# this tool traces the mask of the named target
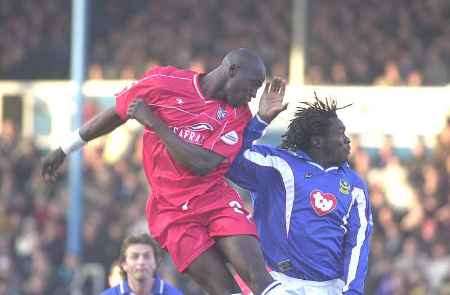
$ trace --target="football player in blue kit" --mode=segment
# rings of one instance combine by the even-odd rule
[[[321,100],[316,97],[314,102],[302,102],[282,139],[281,147],[253,144],[255,140],[260,138],[264,130],[276,115],[263,117],[259,113],[251,120],[246,130],[243,149],[234,162],[228,174],[229,178],[238,185],[250,191],[254,207],[253,217],[257,225],[266,262],[271,269],[274,278],[283,282],[296,294],[346,294],[363,294],[368,262],[372,224],[371,209],[367,185],[349,165],[347,161],[350,150],[350,140],[346,135],[344,125],[335,112],[340,109],[335,101],[330,99]],[[284,84],[279,89],[284,92]]]

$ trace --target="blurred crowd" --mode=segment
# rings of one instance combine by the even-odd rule
[[[83,219],[83,259],[79,261],[66,253],[66,230],[68,203],[67,164],[62,171],[58,181],[47,186],[40,177],[40,160],[44,152],[38,148],[33,140],[19,137],[11,122],[5,120],[0,138],[0,295],[45,294],[67,294],[74,279],[74,269],[94,263],[107,274],[112,263],[118,257],[120,244],[124,237],[131,233],[146,231],[144,211],[148,190],[140,164],[140,129],[122,127],[110,136],[87,145],[84,150],[84,173],[85,211]],[[450,116],[446,126],[439,134],[436,146],[429,147],[419,138],[416,147],[407,151],[395,148],[395,138],[386,135],[385,143],[380,149],[372,150],[360,147],[357,134],[352,137],[351,163],[367,180],[370,187],[375,227],[366,294],[383,295],[395,294],[400,295],[450,294]],[[160,269],[163,276],[189,294],[202,294],[195,284],[184,276],[176,273],[168,256]],[[89,294],[94,283],[87,280],[84,284],[83,294]],[[99,276],[100,280],[106,284],[106,277]]]
[[[340,1],[315,0],[310,2],[309,43],[307,61],[307,79],[310,84],[371,84],[391,86],[400,85],[418,86],[423,85],[442,85],[450,83],[450,2],[446,0],[411,0],[379,1],[375,0],[363,1],[354,0]]]
[[[418,137],[415,147],[407,151],[395,148],[395,139],[386,134],[384,145],[375,152],[365,149],[359,145],[358,136],[353,136],[352,143],[351,165],[368,181],[373,211],[374,233],[372,244],[367,286],[368,294],[384,295],[391,294],[401,295],[436,294],[450,294],[450,117],[448,117],[446,126],[438,136],[435,147],[427,147],[422,137]]]
[[[182,1],[172,0],[99,0],[89,2],[90,12],[88,16],[88,78],[93,79],[135,79],[153,65],[172,65],[205,71],[218,61],[228,50],[239,47],[248,47],[258,50],[266,62],[271,75],[288,76],[292,16],[292,4],[292,0],[272,0],[268,1],[246,0],[186,0]],[[346,84],[407,85],[411,86],[448,84],[450,80],[450,2],[443,0],[360,1],[356,0],[340,1],[315,0],[308,2],[307,20],[306,82],[310,84]],[[5,42],[0,43],[0,79],[64,79],[68,77],[70,57],[70,2],[53,0],[33,1],[18,1],[0,0],[0,30]]]
[[[90,7],[89,22],[88,74],[91,79],[134,79],[151,66],[156,64],[165,65],[169,64],[203,71],[219,61],[230,49],[241,47],[255,48],[260,52],[273,74],[286,76],[287,72],[290,31],[290,11],[291,0],[266,1],[248,0],[231,0],[227,1],[213,0],[150,0],[98,0],[88,2]],[[56,78],[63,79],[68,77],[70,48],[70,1],[44,0],[39,2],[22,0],[16,1],[0,0],[0,32],[12,40],[0,45],[0,79],[35,79]],[[58,68],[59,76],[54,77],[53,68]],[[48,63],[49,68],[39,66]]]

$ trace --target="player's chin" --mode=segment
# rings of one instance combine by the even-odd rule
[[[148,272],[144,271],[136,271],[134,275],[135,279],[137,280],[141,280],[145,279],[149,276]]]

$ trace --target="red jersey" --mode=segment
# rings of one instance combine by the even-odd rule
[[[172,205],[178,206],[195,197],[227,184],[224,175],[242,146],[243,132],[251,117],[251,113],[247,105],[236,108],[220,100],[206,99],[199,88],[199,74],[192,71],[178,69],[174,67],[156,67],[146,73],[143,78],[117,95],[116,100],[116,112],[124,120],[128,119],[126,113],[129,104],[137,97],[144,99],[175,134],[190,144],[195,144],[225,157],[225,159],[215,170],[204,176],[197,176],[176,162],[171,156],[165,146],[156,133],[149,129],[145,129],[143,137],[143,164],[147,179],[152,189],[152,196]]]

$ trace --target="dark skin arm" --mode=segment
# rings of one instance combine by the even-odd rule
[[[94,139],[109,133],[124,123],[117,114],[114,107],[112,107],[103,111],[84,124],[79,130],[80,136],[83,140],[87,142]],[[51,151],[43,160],[41,173],[45,181],[54,181],[58,174],[57,172],[59,168],[64,162],[66,155],[59,147],[58,149]]]
[[[169,152],[175,161],[188,169],[195,174],[201,176],[208,174],[216,168],[225,158],[220,155],[195,145],[187,143],[180,138],[172,131],[166,125],[151,109],[142,99],[137,99],[129,105],[127,113],[130,118],[134,118],[143,125],[155,131],[165,144]]]
[[[90,141],[101,136],[108,134],[121,125],[125,123],[118,115],[115,110],[115,106],[107,109],[95,116],[80,128],[80,134],[81,138],[85,141]]]

